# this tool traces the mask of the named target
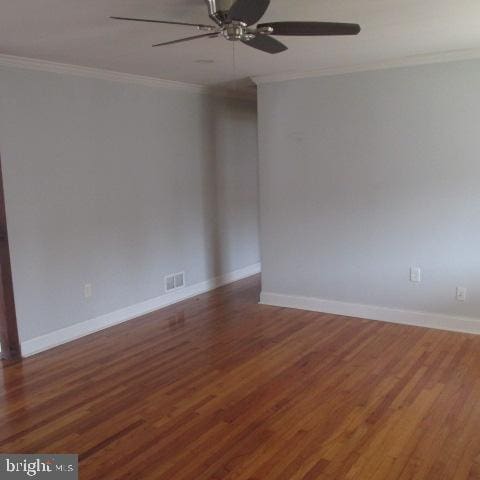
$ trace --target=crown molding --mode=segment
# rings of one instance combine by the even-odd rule
[[[59,74],[70,75],[116,82],[139,85],[156,88],[164,88],[173,89],[198,94],[237,98],[248,100],[252,100],[257,97],[246,92],[240,91],[236,92],[222,88],[216,88],[212,86],[208,86],[139,75],[113,71],[104,69],[60,63],[31,58],[0,54],[0,66],[26,69]]]
[[[424,54],[411,56],[374,63],[348,66],[327,67],[325,68],[300,72],[288,72],[276,74],[255,76],[250,79],[258,85],[269,83],[283,82],[291,80],[339,75],[360,72],[372,71],[431,64],[476,59],[480,59],[480,49],[469,49],[467,50],[459,50],[428,54]]]

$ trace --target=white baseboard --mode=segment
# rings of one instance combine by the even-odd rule
[[[48,349],[52,348],[87,335],[144,315],[184,300],[207,292],[219,287],[256,274],[261,271],[261,264],[258,263],[194,285],[188,286],[180,290],[167,294],[98,317],[47,334],[21,343],[23,357],[27,357]]]
[[[295,296],[266,292],[262,292],[260,299],[261,304],[305,310],[380,321],[418,326],[444,330],[476,334],[480,334],[480,319],[451,316],[433,313],[405,310],[376,306],[341,302],[310,297]]]

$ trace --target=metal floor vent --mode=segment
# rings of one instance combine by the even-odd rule
[[[178,273],[172,274],[165,277],[165,291],[168,292],[179,289],[183,288],[185,285],[185,272],[180,272]]]

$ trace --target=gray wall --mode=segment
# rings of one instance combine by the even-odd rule
[[[323,299],[474,317],[480,318],[480,61],[470,61],[302,80],[262,85],[259,94],[260,204],[263,292],[315,297]],[[409,267],[418,265],[423,268],[423,284],[409,283]],[[455,300],[456,285],[468,287],[468,302],[460,303]]]
[[[258,237],[257,127],[255,103],[166,89],[138,86],[72,76],[18,69],[0,68],[0,151],[3,163],[15,290],[21,340],[26,340],[164,294],[164,275],[184,270],[189,285],[259,262]],[[93,284],[93,298],[85,301],[83,288],[86,283]]]

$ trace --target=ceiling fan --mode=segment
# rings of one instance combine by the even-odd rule
[[[205,38],[215,38],[221,35],[229,41],[239,41],[246,45],[271,54],[276,54],[287,50],[287,46],[271,36],[323,36],[346,35],[357,35],[362,30],[358,24],[346,23],[300,21],[274,22],[259,24],[254,28],[249,27],[258,23],[269,7],[270,0],[206,0],[210,17],[217,25],[212,25],[123,17],[113,16],[109,18],[120,20],[143,22],[190,26],[209,33],[187,37],[154,45],[154,47],[175,44]]]

